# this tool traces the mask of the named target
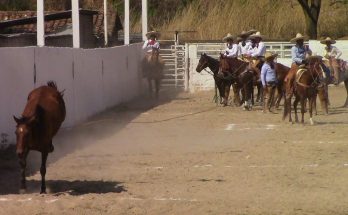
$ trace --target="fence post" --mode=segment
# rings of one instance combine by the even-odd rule
[[[189,89],[189,76],[190,78],[189,73],[190,62],[189,53],[189,47],[188,43],[185,43],[185,91],[188,91]]]

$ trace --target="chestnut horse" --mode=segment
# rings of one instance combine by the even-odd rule
[[[31,91],[28,97],[26,106],[20,118],[13,116],[17,124],[16,129],[17,142],[16,145],[16,152],[18,156],[21,169],[21,184],[20,191],[21,193],[25,192],[26,186],[25,170],[26,168],[26,159],[30,150],[33,150],[41,152],[42,160],[40,171],[42,180],[41,183],[41,193],[46,193],[45,177],[46,171],[46,164],[48,153],[53,152],[54,148],[51,141],[59,129],[66,116],[66,110],[62,92],[59,92],[55,83],[51,81],[47,83],[47,86],[42,86]]]
[[[149,92],[151,96],[153,92],[152,84],[153,80],[155,84],[155,94],[156,98],[158,98],[161,81],[163,77],[164,62],[163,61],[159,55],[159,49],[153,48],[152,53],[145,56],[145,60],[143,64],[144,74],[148,81],[149,87]]]
[[[239,58],[228,58],[221,54],[220,57],[220,63],[219,74],[225,78],[231,80],[237,86],[241,86],[244,103],[244,109],[250,110],[252,106],[253,84],[254,72],[248,69],[250,63],[237,59]],[[227,104],[228,98],[230,91],[230,87],[225,87],[225,92],[224,103]],[[240,92],[236,89],[235,94]]]
[[[276,108],[279,108],[281,100],[283,96],[285,90],[284,83],[285,78],[289,72],[290,70],[290,68],[280,63],[276,63],[275,65],[275,69],[278,82],[277,83],[277,91],[275,105]]]
[[[298,71],[295,78],[294,85],[292,88],[294,92],[286,92],[286,95],[291,95],[286,97],[284,107],[283,121],[287,117],[285,116],[289,115],[289,122],[292,122],[291,113],[291,99],[292,95],[295,95],[295,100],[293,105],[295,112],[295,119],[298,123],[297,108],[298,102],[302,103],[301,104],[301,115],[302,113],[301,123],[304,123],[304,114],[306,110],[306,104],[307,98],[309,101],[309,108],[310,122],[312,126],[314,123],[312,117],[313,107],[318,90],[320,88],[324,85],[322,71],[320,67],[321,61],[321,57],[312,57],[308,59],[308,65],[304,68]],[[327,99],[321,102],[327,105]]]

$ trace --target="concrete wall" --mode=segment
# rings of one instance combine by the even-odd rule
[[[56,82],[59,90],[64,90],[64,98],[67,110],[67,117],[62,127],[68,127],[73,126],[108,108],[130,100],[142,93],[142,82],[139,67],[141,59],[141,51],[139,43],[134,45],[117,47],[105,49],[82,49],[38,47],[18,48],[0,48],[0,55],[1,70],[0,87],[1,87],[0,94],[1,103],[0,114],[0,135],[5,136],[9,142],[13,143],[15,139],[14,133],[15,129],[15,124],[12,115],[20,116],[25,106],[27,97],[30,91],[36,87],[43,85],[52,80]]]
[[[210,90],[214,88],[214,82],[213,77],[204,70],[200,73],[196,73],[196,67],[198,63],[201,51],[202,50],[197,50],[197,44],[189,44],[189,57],[190,61],[189,74],[190,78],[189,79],[189,86],[190,92],[200,91],[205,90]],[[319,55],[323,55],[324,51],[324,46],[318,41],[309,41],[309,45],[313,52]],[[348,60],[348,41],[337,41],[336,45],[343,53],[341,59]],[[290,58],[277,58],[277,62],[281,63],[287,66],[290,66],[292,62]],[[213,53],[212,51],[207,53]]]

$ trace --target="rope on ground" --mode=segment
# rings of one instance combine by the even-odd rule
[[[216,109],[215,107],[213,108],[211,108],[204,110],[192,113],[182,115],[174,117],[164,119],[160,120],[148,121],[133,121],[129,123],[140,124],[145,124],[158,123],[165,122],[177,119],[184,118],[186,117],[195,115],[208,112]]]

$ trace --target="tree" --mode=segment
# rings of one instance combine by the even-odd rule
[[[302,8],[304,12],[307,29],[307,35],[312,39],[317,39],[318,34],[317,29],[317,28],[319,17],[321,6],[321,0],[298,0],[298,1]]]

